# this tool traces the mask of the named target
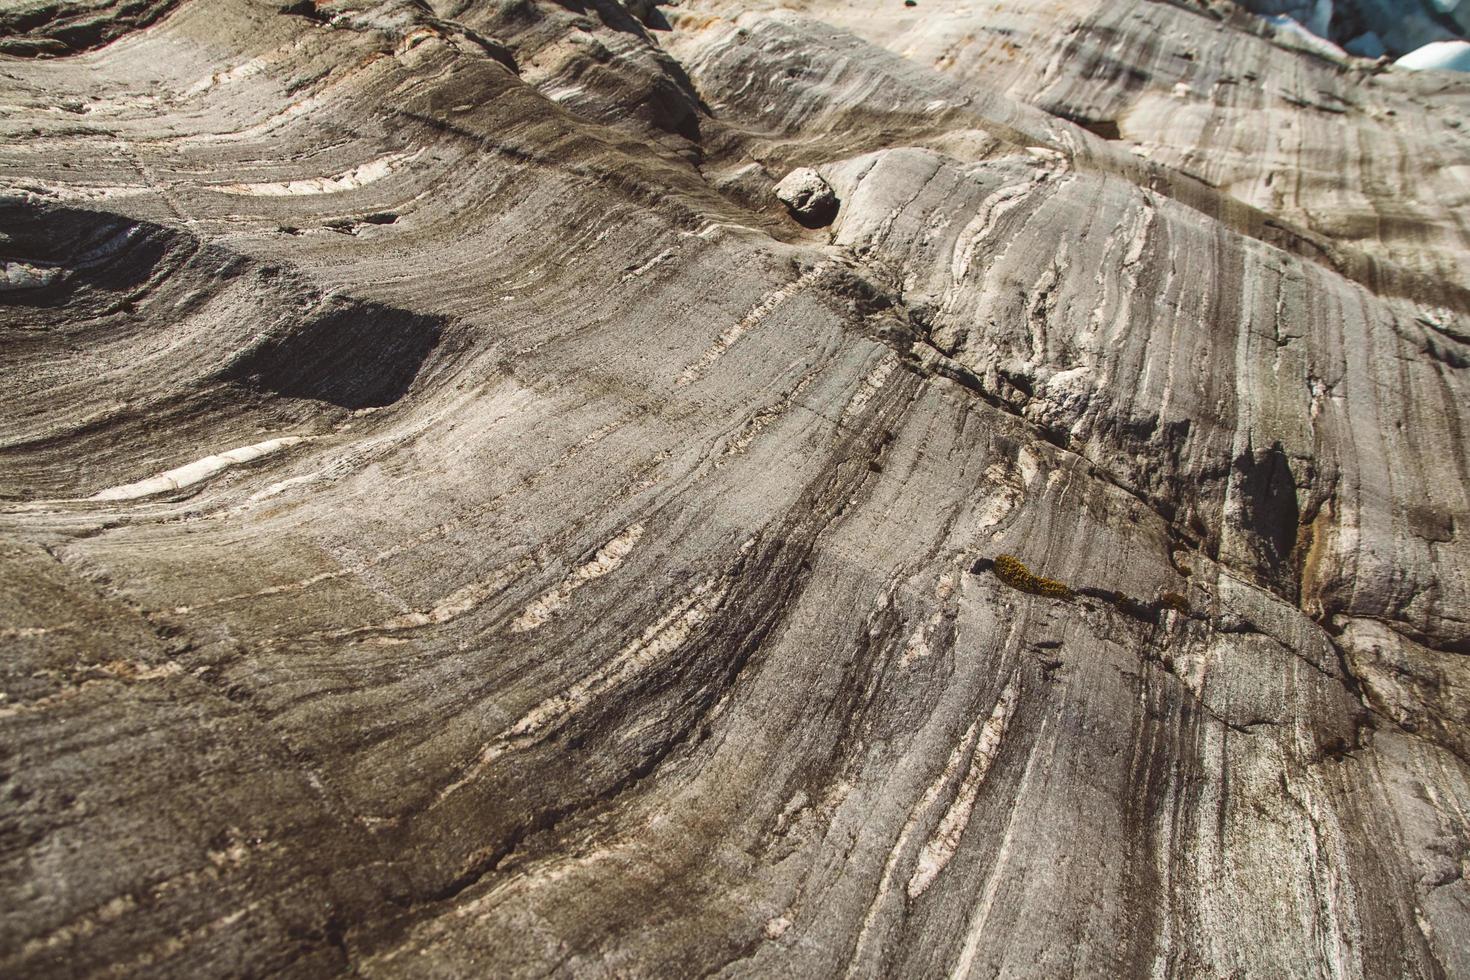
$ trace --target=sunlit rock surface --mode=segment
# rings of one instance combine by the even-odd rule
[[[0,381],[0,972],[7,976],[1079,976],[1437,977],[1470,975],[1470,515],[1466,404],[1470,404],[1470,79],[1317,54],[1230,4],[1118,2],[721,3],[185,2],[33,3],[7,21],[0,70]],[[774,194],[778,181],[806,166],[839,202],[829,224],[808,228]]]

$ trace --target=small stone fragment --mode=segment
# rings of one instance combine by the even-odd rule
[[[813,168],[803,167],[792,170],[775,188],[775,193],[799,222],[808,227],[820,227],[831,223],[837,213],[839,202],[830,185]]]

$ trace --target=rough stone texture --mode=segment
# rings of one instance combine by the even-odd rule
[[[816,170],[808,167],[799,167],[787,174],[776,186],[774,192],[777,198],[785,204],[799,222],[809,227],[820,227],[830,224],[838,211],[839,203],[829,184]]]
[[[1312,54],[1230,5],[1138,2],[688,3],[637,19],[615,2],[184,3],[144,28],[116,3],[118,40],[67,57],[0,61],[0,286],[0,973],[9,976],[1081,976],[1437,977],[1470,975],[1470,803],[1465,658],[1470,650],[1470,509],[1465,406],[1470,403],[1470,79]],[[843,203],[830,229],[803,229],[774,198],[775,181],[798,166],[818,169]],[[993,574],[1001,554],[1065,588],[1021,592]]]

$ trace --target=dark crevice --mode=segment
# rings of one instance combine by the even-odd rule
[[[859,332],[894,349],[905,369],[925,378],[942,377],[978,397],[985,404],[1006,414],[1027,428],[1035,436],[1076,458],[1090,475],[1131,496],[1161,519],[1177,539],[1192,548],[1200,547],[1200,539],[1190,529],[1179,525],[1176,505],[1134,487],[1105,470],[1073,448],[1071,434],[1064,428],[1045,425],[1026,416],[1021,405],[997,392],[973,371],[943,353],[926,335],[924,310],[915,315],[903,298],[882,288],[855,270],[843,268],[821,279],[820,287],[830,296],[844,302],[840,312]],[[1189,432],[1186,426],[1170,425],[1168,436],[1182,438]],[[1028,381],[1010,382],[1023,404]]]
[[[287,333],[266,338],[231,364],[219,377],[282,396],[318,400],[352,410],[391,405],[406,394],[424,363],[438,344],[446,322],[442,318],[415,314],[364,300],[332,305]]]
[[[286,4],[279,8],[279,14],[302,17],[319,24],[328,24],[331,20],[330,14],[318,8],[315,0],[296,0],[296,2]]]
[[[111,0],[102,4],[85,0],[53,0],[48,3],[7,4],[13,9],[0,10],[0,54],[21,57],[57,57],[71,55],[105,45],[127,33],[147,27],[174,9],[180,0]]]
[[[1109,118],[1095,118],[1064,107],[1050,107],[1049,112],[1078,126],[1107,141],[1116,141],[1122,139],[1121,134],[1117,121]]]
[[[239,383],[261,392],[317,400],[352,409],[390,405],[406,393],[445,332],[447,320],[346,296],[335,296],[322,303],[322,292],[295,270],[272,267],[199,240],[187,232],[104,212],[15,201],[0,206],[0,218],[7,230],[0,257],[55,271],[42,285],[6,294],[13,311],[0,330],[23,330],[33,321],[53,325],[55,308],[67,307],[83,331],[86,320],[125,316],[128,328],[141,333],[176,329],[179,312],[204,305],[231,280],[254,275],[262,294],[275,294],[269,306],[281,318],[210,380]],[[162,284],[195,275],[210,284],[204,295],[192,293],[154,313],[145,303]],[[393,212],[375,212],[359,220],[385,225],[397,219]],[[38,347],[31,355],[40,357],[48,348]],[[56,343],[43,335],[39,342]]]

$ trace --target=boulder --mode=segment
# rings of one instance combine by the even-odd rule
[[[830,224],[837,214],[839,202],[830,185],[816,170],[808,167],[793,169],[776,187],[774,192],[800,223],[809,227],[820,227]]]

